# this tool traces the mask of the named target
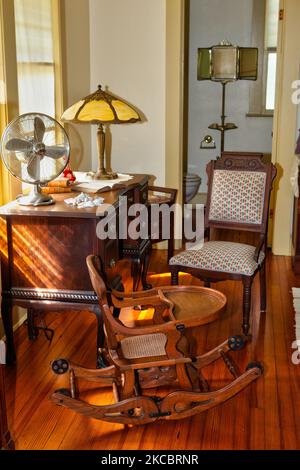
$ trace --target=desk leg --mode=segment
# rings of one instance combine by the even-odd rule
[[[15,363],[16,357],[14,342],[13,324],[12,317],[12,304],[10,300],[2,298],[2,302],[1,306],[3,326],[4,326],[4,330],[6,337],[6,361],[7,365]]]

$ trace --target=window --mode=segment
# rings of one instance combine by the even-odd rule
[[[56,99],[56,93],[58,82],[62,78],[57,71],[57,60],[55,60],[55,46],[59,39],[56,35],[57,31],[56,26],[57,19],[55,13],[55,11],[58,17],[58,0],[14,0],[15,31],[18,88],[19,114],[32,113],[43,113],[55,118],[57,114],[60,115],[59,102]],[[47,134],[47,145],[54,145],[56,136],[54,132]],[[50,172],[55,170],[56,161],[54,159],[48,162]],[[26,178],[27,172],[27,166],[23,166],[24,175]],[[23,184],[23,189],[28,188],[27,184]]]
[[[265,111],[274,111],[275,103],[276,72],[277,58],[278,23],[279,13],[279,0],[266,0],[265,34],[265,51],[266,73],[264,92],[265,96]]]
[[[259,61],[258,80],[252,84],[250,91],[250,98],[249,115],[257,116],[272,116],[275,105],[276,78],[277,56],[277,46],[278,34],[279,16],[280,0],[253,0],[252,45],[259,48]]]
[[[53,33],[52,0],[14,0],[15,10],[15,24],[18,79],[19,103],[19,110],[20,114],[31,112],[40,112],[55,117],[55,77]]]

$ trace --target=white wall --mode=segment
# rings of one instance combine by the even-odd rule
[[[148,121],[141,124],[117,125],[111,125],[112,141],[112,169],[122,172],[149,173],[157,176],[157,183],[164,184],[165,180],[165,121],[166,27],[166,2],[161,0],[90,0],[90,27],[91,89],[95,90],[99,84],[128,101],[142,111]],[[94,169],[97,165],[96,128],[92,129],[92,156]]]
[[[197,80],[197,53],[198,47],[207,47],[217,44],[224,39],[241,46],[251,46],[252,10],[252,0],[191,0],[190,21],[190,66],[189,85],[190,89],[189,104],[189,123],[188,172],[197,173],[203,178],[199,191],[206,192],[206,163],[220,154],[220,132],[207,129],[212,122],[220,122],[221,106],[221,85],[207,81],[201,82]],[[240,129],[227,132],[225,136],[225,150],[260,151],[271,154],[272,142],[272,118],[260,117],[262,118],[245,117],[249,110],[249,88],[252,84],[244,80],[227,85],[227,98],[226,113],[228,117],[226,122],[234,122]],[[216,141],[217,150],[200,150],[200,142],[206,134],[212,135]]]
[[[66,94],[66,98],[65,109],[90,93],[90,44],[89,21],[89,0],[64,0],[64,17],[65,51],[65,64],[66,82],[65,86]],[[71,167],[77,170],[89,170],[91,166],[91,149],[90,126],[82,124],[68,124],[67,129],[71,144]]]

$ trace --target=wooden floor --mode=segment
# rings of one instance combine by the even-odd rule
[[[89,367],[94,367],[95,355],[96,321],[90,312],[51,313],[46,316],[47,324],[56,331],[51,346],[42,334],[35,343],[28,340],[25,326],[20,327],[16,334],[17,353],[18,361],[16,366],[7,368],[6,382],[9,419],[17,449],[105,449],[113,450],[138,449],[179,449],[300,449],[300,366],[293,365],[291,360],[294,337],[294,316],[292,304],[291,286],[300,287],[300,278],[292,274],[290,258],[270,256],[268,264],[268,309],[266,315],[259,315],[259,286],[256,279],[253,291],[252,318],[253,342],[244,350],[236,353],[235,360],[242,369],[252,360],[262,360],[265,367],[265,374],[236,397],[220,406],[189,419],[178,421],[161,421],[150,425],[128,428],[85,418],[51,403],[48,396],[56,389],[66,385],[65,378],[54,376],[49,368],[50,360],[64,356]],[[211,349],[231,335],[240,332],[242,301],[240,283],[226,282],[218,284],[218,288],[228,297],[228,308],[222,320],[196,331],[200,350]],[[164,252],[154,252],[149,272],[149,280],[155,285],[171,283],[169,274],[159,275],[157,273],[167,273],[166,257]],[[225,371],[218,361],[208,372],[208,378],[216,388],[225,381]],[[113,397],[108,389],[89,394],[98,403],[108,403]],[[186,275],[181,278],[182,283],[202,284]]]

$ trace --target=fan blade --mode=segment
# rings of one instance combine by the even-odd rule
[[[40,160],[39,156],[35,155],[33,155],[27,166],[27,171],[30,177],[36,181],[39,181],[40,177]]]
[[[39,143],[44,141],[43,140],[45,132],[45,127],[44,123],[42,119],[38,117],[35,117],[34,122],[34,135],[35,141]]]
[[[7,142],[5,146],[6,150],[11,151],[17,151],[26,153],[32,151],[33,147],[32,143],[26,140],[15,138],[13,138]]]
[[[66,150],[64,147],[56,146],[46,146],[45,151],[45,156],[55,159],[58,159],[64,157],[66,154]]]

